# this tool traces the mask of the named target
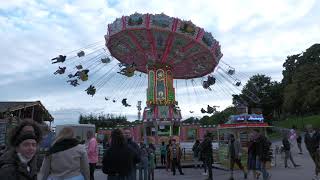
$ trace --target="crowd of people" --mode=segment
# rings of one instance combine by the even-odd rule
[[[0,174],[1,180],[94,180],[94,175],[97,164],[99,160],[98,145],[94,132],[88,130],[87,137],[87,141],[84,145],[76,138],[73,129],[69,127],[63,128],[56,136],[50,147],[45,155],[44,159],[40,161],[38,150],[38,146],[41,141],[42,135],[40,128],[35,122],[25,121],[12,129],[9,140],[10,147],[2,148],[0,159]],[[106,149],[103,154],[102,163],[102,172],[106,174],[108,180],[155,180],[154,171],[156,167],[156,147],[151,143],[148,145],[142,142],[138,145],[132,138],[132,133],[130,129],[120,130],[116,129],[111,132],[111,142],[104,145]],[[230,134],[228,138],[228,158],[230,165],[230,180],[234,179],[234,165],[236,164],[243,173],[244,178],[248,179],[248,174],[252,172],[253,179],[258,179],[262,175],[262,180],[267,180],[271,178],[270,174],[267,170],[267,162],[270,162],[272,157],[271,146],[271,142],[262,134],[258,130],[254,130],[250,135],[250,139],[247,152],[242,152],[241,143],[237,134]],[[212,134],[208,132],[205,136],[202,142],[196,141],[192,148],[195,168],[202,167],[208,180],[213,180],[212,165],[214,161],[213,157],[212,138]],[[162,142],[159,148],[161,164],[169,172],[176,176],[176,169],[178,169],[180,175],[184,175],[181,165],[182,153],[182,148],[176,139],[170,139],[168,143]],[[320,156],[319,151],[320,133],[308,125],[304,140],[308,151],[315,164],[315,179],[319,179],[320,167]],[[302,150],[301,146],[302,138],[300,134],[296,135],[295,130],[285,134],[282,141],[285,158],[285,168],[289,167],[287,161],[290,159],[294,167],[300,166],[294,162],[291,151],[295,140],[300,154],[302,154]],[[241,158],[243,153],[247,153],[248,156],[245,169]],[[38,166],[39,162],[41,162],[41,166]]]
[[[56,136],[50,147],[47,151],[43,159],[41,159],[38,150],[39,145],[42,140],[42,131],[36,123],[31,121],[24,121],[12,129],[9,141],[10,147],[1,147],[0,168],[0,174],[1,180],[94,180],[94,173],[99,159],[98,144],[94,132],[88,130],[86,143],[81,142],[71,127],[64,127]],[[151,143],[147,145],[143,143],[138,144],[133,141],[131,129],[122,130],[117,129],[112,132],[110,143],[106,143],[104,148],[106,148],[102,160],[102,171],[108,175],[108,179],[113,180],[154,180],[154,170],[156,167],[156,147]],[[174,176],[177,167],[181,175],[183,175],[180,162],[182,154],[182,149],[177,142],[173,138],[166,147],[163,141],[162,158],[162,163],[171,169]]]
[[[254,130],[250,135],[250,140],[248,144],[248,149],[247,153],[248,157],[247,166],[246,164],[247,169],[245,169],[241,161],[242,151],[241,144],[238,138],[234,134],[230,134],[228,138],[228,148],[227,157],[229,161],[230,167],[230,180],[234,180],[234,176],[233,172],[235,163],[243,172],[245,180],[248,176],[248,171],[252,171],[253,177],[255,179],[259,179],[259,176],[262,174],[264,180],[270,179],[271,175],[267,172],[266,167],[266,163],[271,160],[271,156],[270,152],[271,142],[263,135],[258,130]],[[212,138],[211,134],[207,134],[203,142],[197,140],[194,145],[192,149],[194,153],[195,162],[199,161],[203,163],[202,167],[204,168],[204,175],[208,175],[208,179],[211,180],[213,179],[212,167],[213,161],[212,142]],[[200,163],[195,163],[196,168]]]

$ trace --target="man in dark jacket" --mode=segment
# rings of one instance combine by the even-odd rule
[[[37,180],[37,165],[35,157],[38,142],[37,141],[37,136],[30,132],[23,132],[18,135],[14,141],[9,143],[12,145],[12,149],[8,151],[0,157],[0,174],[1,180]]]
[[[241,154],[242,156],[241,150],[242,150],[240,141],[238,139],[237,140],[233,134],[230,134],[229,138],[228,147],[228,157],[230,161],[230,165],[231,175],[229,179],[229,180],[233,180],[234,179],[233,175],[234,165],[237,164],[239,168],[243,171],[244,175],[244,179],[247,179],[247,173],[244,168],[241,162]]]
[[[212,169],[213,157],[212,152],[213,154],[212,141],[212,134],[208,132],[205,136],[205,138],[203,142],[199,145],[199,152],[200,152],[203,159],[207,168],[209,175],[208,180],[212,180],[213,178]]]
[[[297,165],[294,161],[292,157],[291,150],[291,145],[288,139],[288,135],[289,134],[285,133],[282,141],[285,153],[285,168],[288,168],[288,166],[287,162],[290,157],[290,160],[294,166],[295,167],[297,167],[301,165]]]
[[[253,133],[256,140],[256,144],[257,160],[257,168],[260,169],[263,175],[263,180],[269,180],[271,177],[271,175],[267,172],[266,167],[266,162],[271,161],[271,157],[272,157],[270,153],[271,142],[263,135],[262,135],[258,129],[255,129]]]
[[[134,160],[134,166],[128,178],[128,180],[136,180],[136,176],[137,166],[136,166],[141,160],[141,156],[140,149],[137,143],[134,142],[132,138],[132,133],[130,129],[125,129],[124,131],[124,135],[127,140],[128,148],[132,151]]]
[[[319,178],[318,175],[320,171],[320,159],[319,150],[320,134],[319,132],[314,130],[311,125],[308,125],[307,128],[307,132],[306,132],[304,141],[305,141],[306,148],[308,151],[315,164],[315,179]]]

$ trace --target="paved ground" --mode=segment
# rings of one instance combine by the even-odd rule
[[[312,161],[307,153],[300,155],[298,154],[296,149],[294,148],[293,157],[297,164],[303,165],[298,168],[293,168],[285,169],[284,166],[283,160],[279,155],[277,158],[277,162],[276,167],[273,167],[270,171],[272,175],[272,180],[311,180],[313,176],[314,166]],[[174,176],[170,173],[165,171],[164,169],[157,169],[155,173],[155,180],[202,180],[207,177],[202,175],[203,170],[199,169],[187,168],[182,170],[186,174],[182,176],[178,174]],[[215,180],[228,180],[229,176],[229,172],[221,170],[215,169],[213,171]],[[96,173],[96,180],[106,180],[107,178],[99,169]],[[234,178],[240,180],[244,179],[243,175],[240,171],[236,171]],[[249,180],[252,179],[252,175],[249,176]],[[293,167],[292,166],[291,162],[289,162],[289,166]]]

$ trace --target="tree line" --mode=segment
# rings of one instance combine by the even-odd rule
[[[244,86],[240,94],[234,94],[232,99],[233,105],[220,112],[215,113],[211,116],[205,116],[196,120],[201,124],[214,124],[225,123],[230,115],[235,114],[236,110],[235,106],[242,104],[248,106],[249,111],[254,108],[261,108],[264,116],[267,121],[284,119],[289,116],[300,116],[320,113],[320,44],[314,44],[303,52],[301,53],[288,56],[283,65],[283,69],[282,74],[284,78],[280,81],[273,81],[270,77],[263,74],[257,74],[249,78],[248,82]],[[194,118],[190,118],[185,122],[194,122]]]
[[[125,116],[109,114],[94,114],[90,113],[92,114],[86,115],[81,114],[79,118],[79,124],[95,124],[96,128],[97,129],[106,127],[109,128],[113,128],[117,126],[118,125],[130,125],[133,123],[128,121],[127,122],[127,117]]]

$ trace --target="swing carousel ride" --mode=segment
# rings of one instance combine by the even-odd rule
[[[190,103],[201,104],[198,100],[202,97],[214,100],[220,98],[224,99],[240,92],[242,84],[240,79],[248,78],[243,74],[236,72],[234,68],[220,60],[222,56],[219,43],[210,33],[188,21],[170,17],[164,14],[140,14],[136,13],[129,16],[124,16],[117,19],[112,23],[108,25],[108,31],[105,37],[105,44],[101,41],[52,59],[52,64],[58,63],[62,64],[54,74],[59,75],[67,74],[67,82],[72,86],[77,87],[83,83],[90,82],[85,90],[88,95],[93,96],[105,86],[109,87],[104,100],[109,103],[120,104],[122,108],[130,108],[131,106],[128,101],[137,102],[145,99],[146,105],[143,112],[143,120],[145,124],[156,127],[161,126],[169,126],[171,130],[174,126],[178,126],[182,118],[175,91],[181,88],[181,100],[186,100]],[[211,114],[215,113],[217,106],[207,105],[206,109],[202,108],[199,112]],[[251,98],[257,100],[254,94],[247,94]],[[194,113],[195,109],[188,109],[190,114]],[[144,91],[143,87],[147,87],[145,96]],[[197,102],[193,102],[189,99],[194,98]],[[190,88],[194,90],[191,96]]]

